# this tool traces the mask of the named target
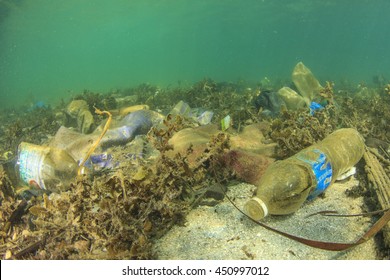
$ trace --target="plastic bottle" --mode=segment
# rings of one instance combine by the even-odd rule
[[[7,172],[14,182],[53,192],[65,191],[69,188],[70,184],[76,177],[79,166],[79,163],[90,147],[94,140],[100,132],[99,130],[87,135],[75,132],[62,126],[51,143],[47,146],[41,146],[23,142],[18,146],[18,153],[16,161],[6,163]],[[99,144],[103,150],[115,145],[124,144],[134,139],[135,136],[147,133],[152,126],[162,121],[163,116],[156,112],[148,110],[140,110],[129,114],[120,121],[117,126],[109,130]],[[97,154],[91,155],[86,164],[87,169],[86,173],[109,169],[117,167],[119,163],[113,159],[110,154],[101,151]]]
[[[256,195],[245,204],[244,210],[252,219],[259,220],[270,214],[279,215],[289,214],[294,212],[303,204],[306,199],[312,199],[320,194],[342,174],[347,171],[352,167],[362,158],[364,151],[364,140],[356,130],[349,128],[337,130],[321,141],[303,150],[291,157],[287,159],[273,163],[266,171],[260,180]]]
[[[70,184],[75,178],[77,174],[78,164],[65,150],[53,147],[41,146],[23,142],[18,146],[18,155],[15,167],[15,173],[18,180],[23,184],[39,188],[53,192],[63,191],[69,188]]]
[[[116,127],[109,129],[103,138],[100,144],[104,149],[111,146],[120,145],[124,144],[134,139],[135,136],[141,134],[146,134],[150,129],[154,125],[161,122],[163,120],[163,116],[156,112],[149,110],[140,110],[131,113],[127,115],[120,121]],[[96,132],[100,134],[100,131]]]

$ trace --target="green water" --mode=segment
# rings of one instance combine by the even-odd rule
[[[310,0],[285,1],[279,0],[96,0],[0,0],[0,107],[10,107],[42,100],[49,103],[69,98],[85,89],[102,92],[133,86],[145,82],[161,86],[190,84],[207,76],[218,81],[233,81],[242,80],[256,82],[264,77],[290,79],[291,70],[297,62],[303,61],[321,81],[330,80],[337,82],[345,79],[355,82],[363,81],[370,83],[374,75],[381,75],[390,80],[390,0],[334,0],[330,1]]]

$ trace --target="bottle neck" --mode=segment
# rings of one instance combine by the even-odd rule
[[[268,215],[268,208],[264,201],[259,198],[255,196],[256,197],[251,198],[245,205],[244,207],[244,211],[248,216],[254,220],[258,221],[262,219]]]

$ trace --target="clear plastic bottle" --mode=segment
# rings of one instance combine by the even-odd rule
[[[53,147],[41,146],[23,142],[18,146],[18,154],[17,161],[15,166],[16,176],[21,183],[32,187],[36,187],[53,192],[66,191],[69,187],[71,182],[76,178],[78,167],[77,162],[64,150]]]
[[[245,204],[244,210],[252,219],[259,220],[270,214],[279,215],[289,214],[294,212],[303,204],[306,199],[312,199],[320,194],[342,174],[347,171],[352,167],[362,158],[364,151],[364,140],[356,130],[351,128],[347,128],[337,130],[328,136],[322,141],[315,144],[303,150],[291,157],[287,159],[273,163],[266,171],[260,180],[256,195]]]

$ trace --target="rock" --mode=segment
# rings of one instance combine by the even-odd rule
[[[62,125],[66,125],[67,123],[68,117],[66,113],[62,111],[59,111],[55,113],[55,120],[57,124]]]
[[[85,134],[90,132],[94,122],[93,116],[89,109],[87,102],[84,100],[74,100],[66,107],[66,112],[71,118],[76,119],[78,131],[83,133]]]
[[[307,103],[304,98],[292,89],[288,87],[284,87],[280,89],[279,89],[278,93],[279,97],[283,100],[288,110],[296,110],[305,107]]]
[[[94,123],[94,119],[93,116],[90,111],[86,110],[82,111],[81,111],[77,118],[77,127],[79,132],[86,134],[90,132],[92,127]]]
[[[88,106],[87,102],[84,100],[72,100],[68,106],[67,105],[66,112],[67,114],[74,118],[77,118],[80,113],[81,112],[89,109]]]
[[[305,100],[308,106],[313,99],[313,98],[318,95],[322,87],[319,82],[314,76],[310,70],[310,69],[305,66],[301,61],[295,67],[292,74],[292,80],[297,89],[300,94]]]

